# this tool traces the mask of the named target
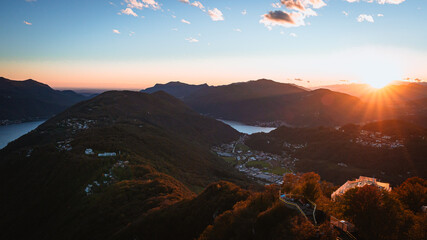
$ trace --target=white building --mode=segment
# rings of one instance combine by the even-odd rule
[[[348,181],[334,192],[331,194],[331,198],[334,202],[337,196],[340,196],[344,194],[349,190],[355,188],[362,187],[368,185],[372,185],[384,190],[388,191],[392,191],[389,183],[378,182],[375,178],[372,178],[361,176],[359,178],[352,181]]]
[[[89,148],[85,150],[85,154],[88,155],[93,155],[94,153],[92,149],[90,148]]]
[[[100,153],[99,152],[98,157],[112,157],[118,155],[114,152],[106,152],[104,153]]]

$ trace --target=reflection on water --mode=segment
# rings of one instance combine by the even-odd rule
[[[35,122],[29,122],[17,124],[8,125],[4,126],[0,126],[0,149],[4,148],[8,143],[18,138],[36,128],[44,122],[45,121],[37,121]]]
[[[224,120],[218,119],[220,121],[232,127],[238,131],[242,133],[250,134],[257,133],[261,132],[268,133],[277,128],[267,127],[251,126],[241,123],[233,121]]]

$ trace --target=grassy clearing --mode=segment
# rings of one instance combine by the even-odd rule
[[[287,173],[290,173],[291,171],[285,168],[281,167],[276,167],[272,169],[268,172],[270,172],[277,175],[283,175]]]
[[[237,143],[236,149],[237,151],[240,150],[244,152],[246,152],[250,150],[250,148],[244,144],[239,143],[238,145]]]
[[[259,169],[270,168],[271,168],[271,165],[269,163],[262,161],[251,161],[247,163],[246,162],[246,167],[254,167]]]

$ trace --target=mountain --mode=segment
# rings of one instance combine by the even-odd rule
[[[359,98],[367,94],[368,93],[376,91],[375,89],[368,84],[351,83],[349,84],[343,84],[327,85],[313,88],[313,90],[320,89],[328,89],[332,91],[339,92],[351,95]]]
[[[263,80],[252,81],[211,88],[199,91],[185,98],[184,101],[191,107],[200,113],[219,118],[238,121],[252,124],[256,124],[272,122],[282,122],[289,125],[300,126],[337,125],[344,123],[357,121],[361,118],[355,114],[354,108],[359,106],[363,103],[355,97],[344,94],[322,89],[310,91],[292,84],[285,84],[263,79]]]
[[[142,92],[149,93],[153,93],[159,91],[164,91],[177,98],[182,99],[187,96],[192,94],[195,92],[200,90],[209,88],[210,87],[206,84],[196,85],[192,85],[179,82],[170,82],[166,84],[157,84],[153,87],[140,91]]]
[[[72,91],[67,90],[63,91],[54,90],[47,85],[33,80],[15,81],[0,77],[0,123],[5,122],[27,121],[37,119],[46,119],[56,114],[70,106],[76,103],[87,99],[87,98]]]
[[[380,105],[400,105],[405,104],[411,101],[416,101],[427,97],[427,85],[424,83],[412,83],[398,82],[386,86],[380,89],[373,89],[370,85],[366,84],[358,84],[354,83],[350,84],[345,84],[329,85],[320,87],[314,89],[318,89],[322,88],[355,96],[366,102],[373,100]]]
[[[211,152],[210,146],[237,139],[241,135],[227,125],[196,113],[179,100],[161,91],[151,94],[123,91],[105,92],[90,100],[79,103],[50,119],[33,131],[16,140],[0,151],[0,194],[7,197],[0,198],[1,230],[0,239],[21,239],[30,237],[36,239],[107,239],[152,210],[163,208],[184,200],[193,198],[212,182],[226,180],[245,187],[254,183]]]
[[[153,92],[162,89],[169,93],[180,97],[186,104],[199,113],[221,119],[238,121],[249,124],[273,126],[282,125],[304,127],[327,126],[339,126],[350,123],[360,123],[392,119],[399,119],[425,126],[427,117],[426,104],[427,86],[422,84],[409,84],[391,85],[379,90],[375,90],[366,84],[349,84],[333,85],[311,91],[293,84],[280,83],[265,79],[251,81],[219,86],[195,85],[173,82],[163,85],[157,85],[144,91]]]
[[[416,83],[408,83],[410,84],[389,85],[381,89],[375,91],[371,91],[361,96],[361,100],[368,101],[374,99],[382,104],[395,105],[401,105],[406,103],[410,101],[415,101],[420,99],[427,98],[427,86],[422,84]]]
[[[144,91],[154,92],[160,88],[171,94],[176,96],[180,96],[185,103],[193,109],[202,114],[221,119],[238,121],[249,124],[266,125],[273,125],[314,126],[324,125],[331,126],[361,121],[363,116],[359,113],[363,107],[363,103],[357,98],[349,95],[322,89],[312,91],[293,84],[279,83],[271,80],[263,79],[220,86],[191,85],[180,83],[169,83],[165,85],[157,85]]]

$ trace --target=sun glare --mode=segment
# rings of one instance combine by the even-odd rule
[[[380,79],[376,79],[374,80],[366,82],[372,87],[376,89],[381,89],[385,87],[391,83],[391,81],[390,80]]]

